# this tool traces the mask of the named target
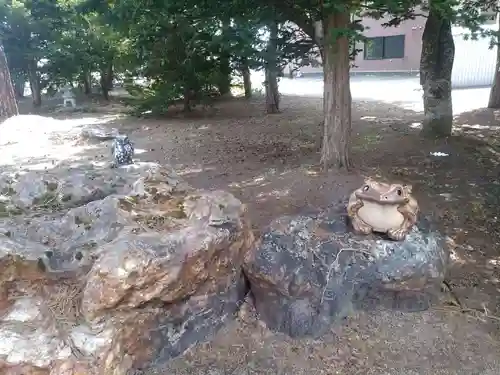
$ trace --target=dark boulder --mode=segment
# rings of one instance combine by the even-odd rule
[[[444,277],[448,258],[448,254],[443,236],[432,230],[426,221],[420,220],[403,242],[395,242],[377,235],[361,236],[353,233],[345,213],[345,205],[339,205],[324,212],[294,217],[282,217],[272,222],[253,251],[248,253],[244,265],[244,270],[250,282],[258,314],[269,328],[283,332],[293,337],[305,335],[321,335],[331,324],[344,318],[355,308],[370,308],[381,303],[393,308],[409,311],[426,309],[439,290]]]

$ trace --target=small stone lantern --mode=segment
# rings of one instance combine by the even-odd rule
[[[63,100],[63,107],[67,107],[69,103],[69,107],[76,107],[76,103],[75,96],[70,86],[65,86],[67,87],[63,88],[62,96]]]

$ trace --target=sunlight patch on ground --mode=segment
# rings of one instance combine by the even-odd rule
[[[379,101],[405,109],[417,112],[423,112],[423,104],[422,95],[418,78],[385,79],[382,77],[358,77],[356,78],[351,78],[351,93],[353,100],[370,100]],[[490,88],[465,88],[452,90],[453,113],[456,115],[466,112],[485,107],[488,102]],[[322,77],[310,78],[309,76],[296,79],[281,78],[279,85],[280,93],[287,95],[303,96],[308,97],[323,97],[323,81]]]
[[[290,193],[290,189],[285,189],[281,190],[274,190],[270,192],[266,193],[263,192],[258,194],[257,197],[260,200],[264,199],[262,198],[273,197],[278,199],[280,198],[287,197]]]
[[[305,171],[307,175],[312,176],[317,176],[319,175],[318,171],[312,169],[308,169]]]
[[[48,143],[45,144],[46,147],[40,147],[40,142],[36,145],[25,143],[12,146],[6,146],[3,151],[0,157],[0,165],[7,166],[16,166],[31,170],[45,170],[53,168],[63,161],[76,161],[82,157],[76,155],[82,155],[92,149],[97,149],[98,145],[92,146],[80,146],[72,144],[55,145]]]
[[[450,249],[450,260],[455,263],[462,264],[462,265],[468,263],[468,261],[458,254],[454,248]]]
[[[498,258],[492,258],[494,259],[490,259],[486,262],[489,264],[495,266],[500,266],[500,259]]]
[[[194,167],[190,168],[188,167],[177,171],[177,174],[181,176],[185,175],[203,173],[201,172],[211,171],[217,169],[214,167]]]
[[[116,119],[117,115],[63,119],[33,115],[20,115],[8,119],[1,124],[3,150],[0,156],[0,165],[9,166],[20,168],[41,170],[53,168],[63,161],[79,160],[86,152],[99,147],[96,145],[80,145],[75,142],[79,140],[82,126],[106,123]]]
[[[265,177],[261,176],[251,180],[244,181],[239,183],[239,187],[243,187],[258,186],[263,187],[269,185],[270,183],[271,182],[267,181]]]
[[[72,127],[76,127],[88,125],[104,124],[115,120],[123,116],[117,115],[107,115],[105,116],[93,117],[71,118],[58,120],[64,122],[67,126]]]
[[[266,186],[270,184],[270,181],[267,180],[269,177],[276,176],[278,173],[276,169],[275,168],[271,168],[269,169],[263,173],[251,179],[246,180],[238,182],[233,182],[229,184],[229,187],[235,188],[235,187],[239,188],[253,186],[262,186],[260,187]],[[283,172],[286,173],[288,172]]]
[[[476,124],[471,125],[467,124],[463,124],[456,127],[461,128],[462,128],[478,130],[499,130],[500,128],[499,126],[495,126]]]
[[[415,123],[410,124],[410,128],[415,129],[421,129],[422,127],[422,123],[418,122],[413,122]]]

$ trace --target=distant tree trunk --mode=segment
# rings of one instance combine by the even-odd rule
[[[0,122],[1,122],[8,118],[13,116],[18,115],[18,108],[13,87],[9,69],[8,66],[6,57],[4,51],[3,46],[0,42]]]
[[[30,84],[31,93],[32,97],[33,105],[36,108],[40,107],[42,103],[41,92],[41,87],[40,78],[38,72],[37,61],[33,60],[28,63],[28,76]]]
[[[219,70],[217,80],[217,87],[220,95],[222,96],[231,95],[231,75],[232,71],[230,62],[231,58],[230,52],[221,44],[221,51],[219,57]],[[224,19],[222,27],[222,33],[223,37],[227,37],[228,31],[230,27],[230,22]]]
[[[23,99],[24,97],[24,91],[26,79],[23,73],[19,73],[14,77],[13,78],[13,86],[15,93],[17,99]]]
[[[84,71],[81,76],[81,78],[80,78],[83,85],[84,94],[86,95],[90,95],[92,91],[91,76],[90,72]]]
[[[244,90],[245,94],[245,98],[247,98],[247,99],[252,97],[252,92],[251,75],[249,67],[247,62],[245,58],[242,65],[241,71],[243,78]]]
[[[223,50],[219,58],[219,70],[217,80],[217,87],[219,92],[222,97],[231,93],[231,75],[232,71],[230,63],[230,54],[226,51]]]
[[[190,112],[191,110],[191,103],[192,91],[190,88],[186,87],[184,90],[183,105],[184,103],[183,111],[186,112]]]
[[[492,88],[491,88],[488,105],[488,108],[493,108],[497,109],[500,108],[500,45],[497,40],[497,46],[496,44],[497,51],[496,64],[495,75]],[[499,22],[498,29],[500,33],[500,16],[499,18]]]
[[[227,53],[223,53],[220,57],[220,68],[218,80],[218,84],[217,84],[219,92],[221,96],[227,95],[231,93],[231,72],[232,74],[230,63],[230,55]]]
[[[109,101],[109,92],[112,88],[113,74],[113,66],[111,62],[102,67],[100,73],[100,85],[102,94],[105,100]]]
[[[267,58],[265,64],[265,80],[266,104],[266,112],[269,114],[279,113],[279,105],[280,99],[278,85],[277,49],[278,29],[278,23],[274,21],[269,24],[270,34],[266,52]]]
[[[429,14],[425,26],[422,39],[422,48],[420,66],[420,83],[423,90],[424,112],[425,117],[423,122],[422,133],[425,137],[436,138],[450,136],[452,131],[453,115],[451,89],[451,77],[454,59],[455,49],[453,37],[451,29],[451,22],[440,15],[431,2]]]
[[[332,40],[331,30],[348,28],[350,21],[350,13],[332,13],[323,22],[324,41],[322,50],[324,77],[324,96],[323,100],[324,110],[324,131],[321,155],[321,163],[324,169],[333,166],[340,168],[347,168],[351,167],[350,156],[351,114],[350,72],[349,41],[346,36],[339,36],[336,40]]]

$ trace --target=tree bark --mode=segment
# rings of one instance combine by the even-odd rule
[[[279,96],[278,79],[277,54],[278,26],[277,22],[273,21],[269,24],[270,33],[270,37],[268,42],[266,54],[267,56],[265,66],[265,78],[266,108],[266,112],[269,114],[279,113],[280,95]]]
[[[112,88],[113,74],[113,67],[112,63],[108,63],[105,67],[101,68],[100,75],[100,82],[101,92],[103,96],[103,98],[107,101],[109,101],[109,92]]]
[[[249,67],[246,61],[244,61],[241,71],[243,78],[245,97],[246,98],[248,99],[252,97],[252,92],[251,75]]]
[[[217,86],[219,92],[222,97],[231,93],[231,77],[230,54],[223,52],[220,57],[220,70],[218,75]]]
[[[500,108],[500,45],[497,40],[497,44],[496,46],[497,50],[496,65],[495,74],[492,88],[491,89],[488,104],[488,108],[492,108],[496,109]],[[499,22],[498,29],[500,33],[500,16],[499,18]]]
[[[450,136],[452,131],[453,116],[452,103],[451,77],[454,59],[455,49],[451,26],[451,22],[441,16],[439,12],[433,7],[431,2],[430,11],[424,29],[422,40],[422,50],[420,64],[420,81],[423,91],[424,113],[425,118],[423,122],[422,131],[423,136],[433,138],[437,138]]]
[[[19,114],[17,104],[7,61],[2,44],[0,42],[0,122],[2,122],[8,118]]]
[[[184,90],[183,101],[183,111],[186,112],[191,112],[191,105],[192,91],[190,88],[186,87]]]
[[[28,63],[28,76],[30,84],[32,100],[35,108],[41,107],[42,103],[41,92],[41,87],[40,78],[38,72],[37,61],[33,60]]]
[[[322,50],[324,77],[324,131],[321,155],[321,163],[324,169],[334,166],[340,168],[350,168],[351,105],[350,76],[349,41],[346,36],[339,36],[336,40],[332,40],[331,30],[348,28],[350,20],[350,13],[332,13],[324,21],[324,34]]]
[[[81,79],[83,84],[84,92],[85,95],[90,95],[92,90],[91,77],[90,73],[86,72],[83,72]]]
[[[231,54],[227,49],[222,43],[219,58],[219,70],[217,80],[217,88],[221,96],[226,96],[231,94],[231,75],[232,71],[231,66]],[[227,20],[223,21],[222,30],[223,36],[227,37],[228,31],[230,27],[230,22]]]
[[[13,77],[12,78],[14,91],[17,99],[24,99],[25,78],[24,74],[20,73],[19,73]]]

